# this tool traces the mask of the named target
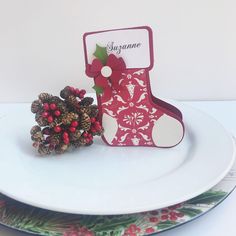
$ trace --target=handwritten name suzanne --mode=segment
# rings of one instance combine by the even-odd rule
[[[122,50],[133,49],[139,48],[141,47],[141,43],[134,43],[119,45],[115,45],[115,43],[113,42],[109,42],[107,45],[107,51],[110,52],[115,52],[116,54],[120,54]]]

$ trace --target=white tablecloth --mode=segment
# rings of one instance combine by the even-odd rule
[[[214,209],[203,216],[193,221],[169,231],[164,232],[157,235],[164,236],[222,236],[220,235],[229,236],[236,236],[235,212],[236,214],[236,191],[234,191],[226,200]],[[208,113],[214,117],[226,127],[232,134],[236,136],[236,101],[228,101],[206,102],[200,101],[202,102],[185,102]],[[0,226],[0,236],[23,236],[28,234],[22,233]]]

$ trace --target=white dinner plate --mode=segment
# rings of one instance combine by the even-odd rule
[[[186,129],[186,133],[182,142],[174,148],[166,149],[151,147],[109,147],[98,138],[92,146],[84,147],[69,153],[43,158],[38,155],[35,149],[33,149],[29,133],[31,126],[35,124],[34,117],[31,113],[29,104],[0,104],[0,157],[1,161],[0,178],[0,192],[19,201],[39,207],[52,210],[69,213],[90,214],[121,214],[141,212],[161,208],[185,201],[206,191],[222,180],[232,166],[234,159],[234,145],[232,137],[217,121],[200,111],[179,103],[175,103],[183,113]]]

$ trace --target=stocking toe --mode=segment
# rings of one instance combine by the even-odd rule
[[[171,147],[176,145],[182,140],[184,133],[184,128],[182,123],[176,119],[172,117],[165,114],[164,114],[155,122],[153,128],[152,133],[152,137],[154,144],[158,147]]]

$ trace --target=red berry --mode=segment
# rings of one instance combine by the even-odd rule
[[[48,116],[47,121],[50,123],[54,122],[53,121],[53,117],[52,116]]]
[[[97,131],[99,131],[103,128],[99,125],[98,125],[95,127]]]
[[[77,87],[75,90],[75,94],[78,95],[80,94],[80,91]]]
[[[70,141],[68,137],[67,138],[63,138],[65,139],[63,140],[65,144],[69,144]]]
[[[49,109],[49,104],[48,103],[44,103],[43,105],[43,109],[46,111],[50,110]]]
[[[79,95],[78,93],[79,98],[83,98],[86,93],[86,92],[83,88],[81,91],[80,89]]]
[[[88,143],[91,141],[90,138],[86,138],[85,140],[87,144]]]
[[[91,123],[93,123],[97,120],[93,117],[90,119]]]
[[[151,234],[149,233],[154,233],[155,232],[154,228],[150,227],[146,229],[145,232],[146,233]]]
[[[177,219],[177,217],[175,216],[170,216],[170,220],[172,221],[176,221]]]
[[[78,126],[78,122],[76,121],[72,121],[71,124],[72,127],[77,127]]]
[[[63,138],[65,139],[69,137],[68,133],[66,132],[63,133]]]
[[[131,224],[129,227],[129,229],[133,232],[135,232],[137,228],[138,227],[134,224]]]
[[[177,214],[177,213],[173,211],[168,214],[171,216],[176,216]]]
[[[75,127],[71,127],[69,128],[70,132],[74,133],[76,130],[76,128]]]
[[[168,220],[169,216],[167,215],[162,215],[161,218],[161,220]]]
[[[42,115],[43,118],[47,118],[49,115],[49,113],[47,112],[43,112]]]
[[[54,113],[56,117],[57,115],[57,117],[61,115],[61,112],[58,110],[57,109]]]
[[[57,107],[55,103],[51,103],[50,105],[50,109],[53,110],[55,110]]]
[[[54,129],[55,132],[57,133],[61,132],[61,127],[59,126],[55,126]]]
[[[95,128],[91,128],[91,132],[94,133],[97,131]]]
[[[96,125],[100,125],[100,122],[99,121],[95,121],[94,123],[95,127]]]
[[[159,221],[157,217],[150,217],[149,220],[150,222],[155,223]]]
[[[88,133],[86,132],[84,133],[83,134],[84,137],[88,137]]]
[[[86,90],[82,89],[81,91],[80,89],[80,93],[84,95],[86,94]]]

